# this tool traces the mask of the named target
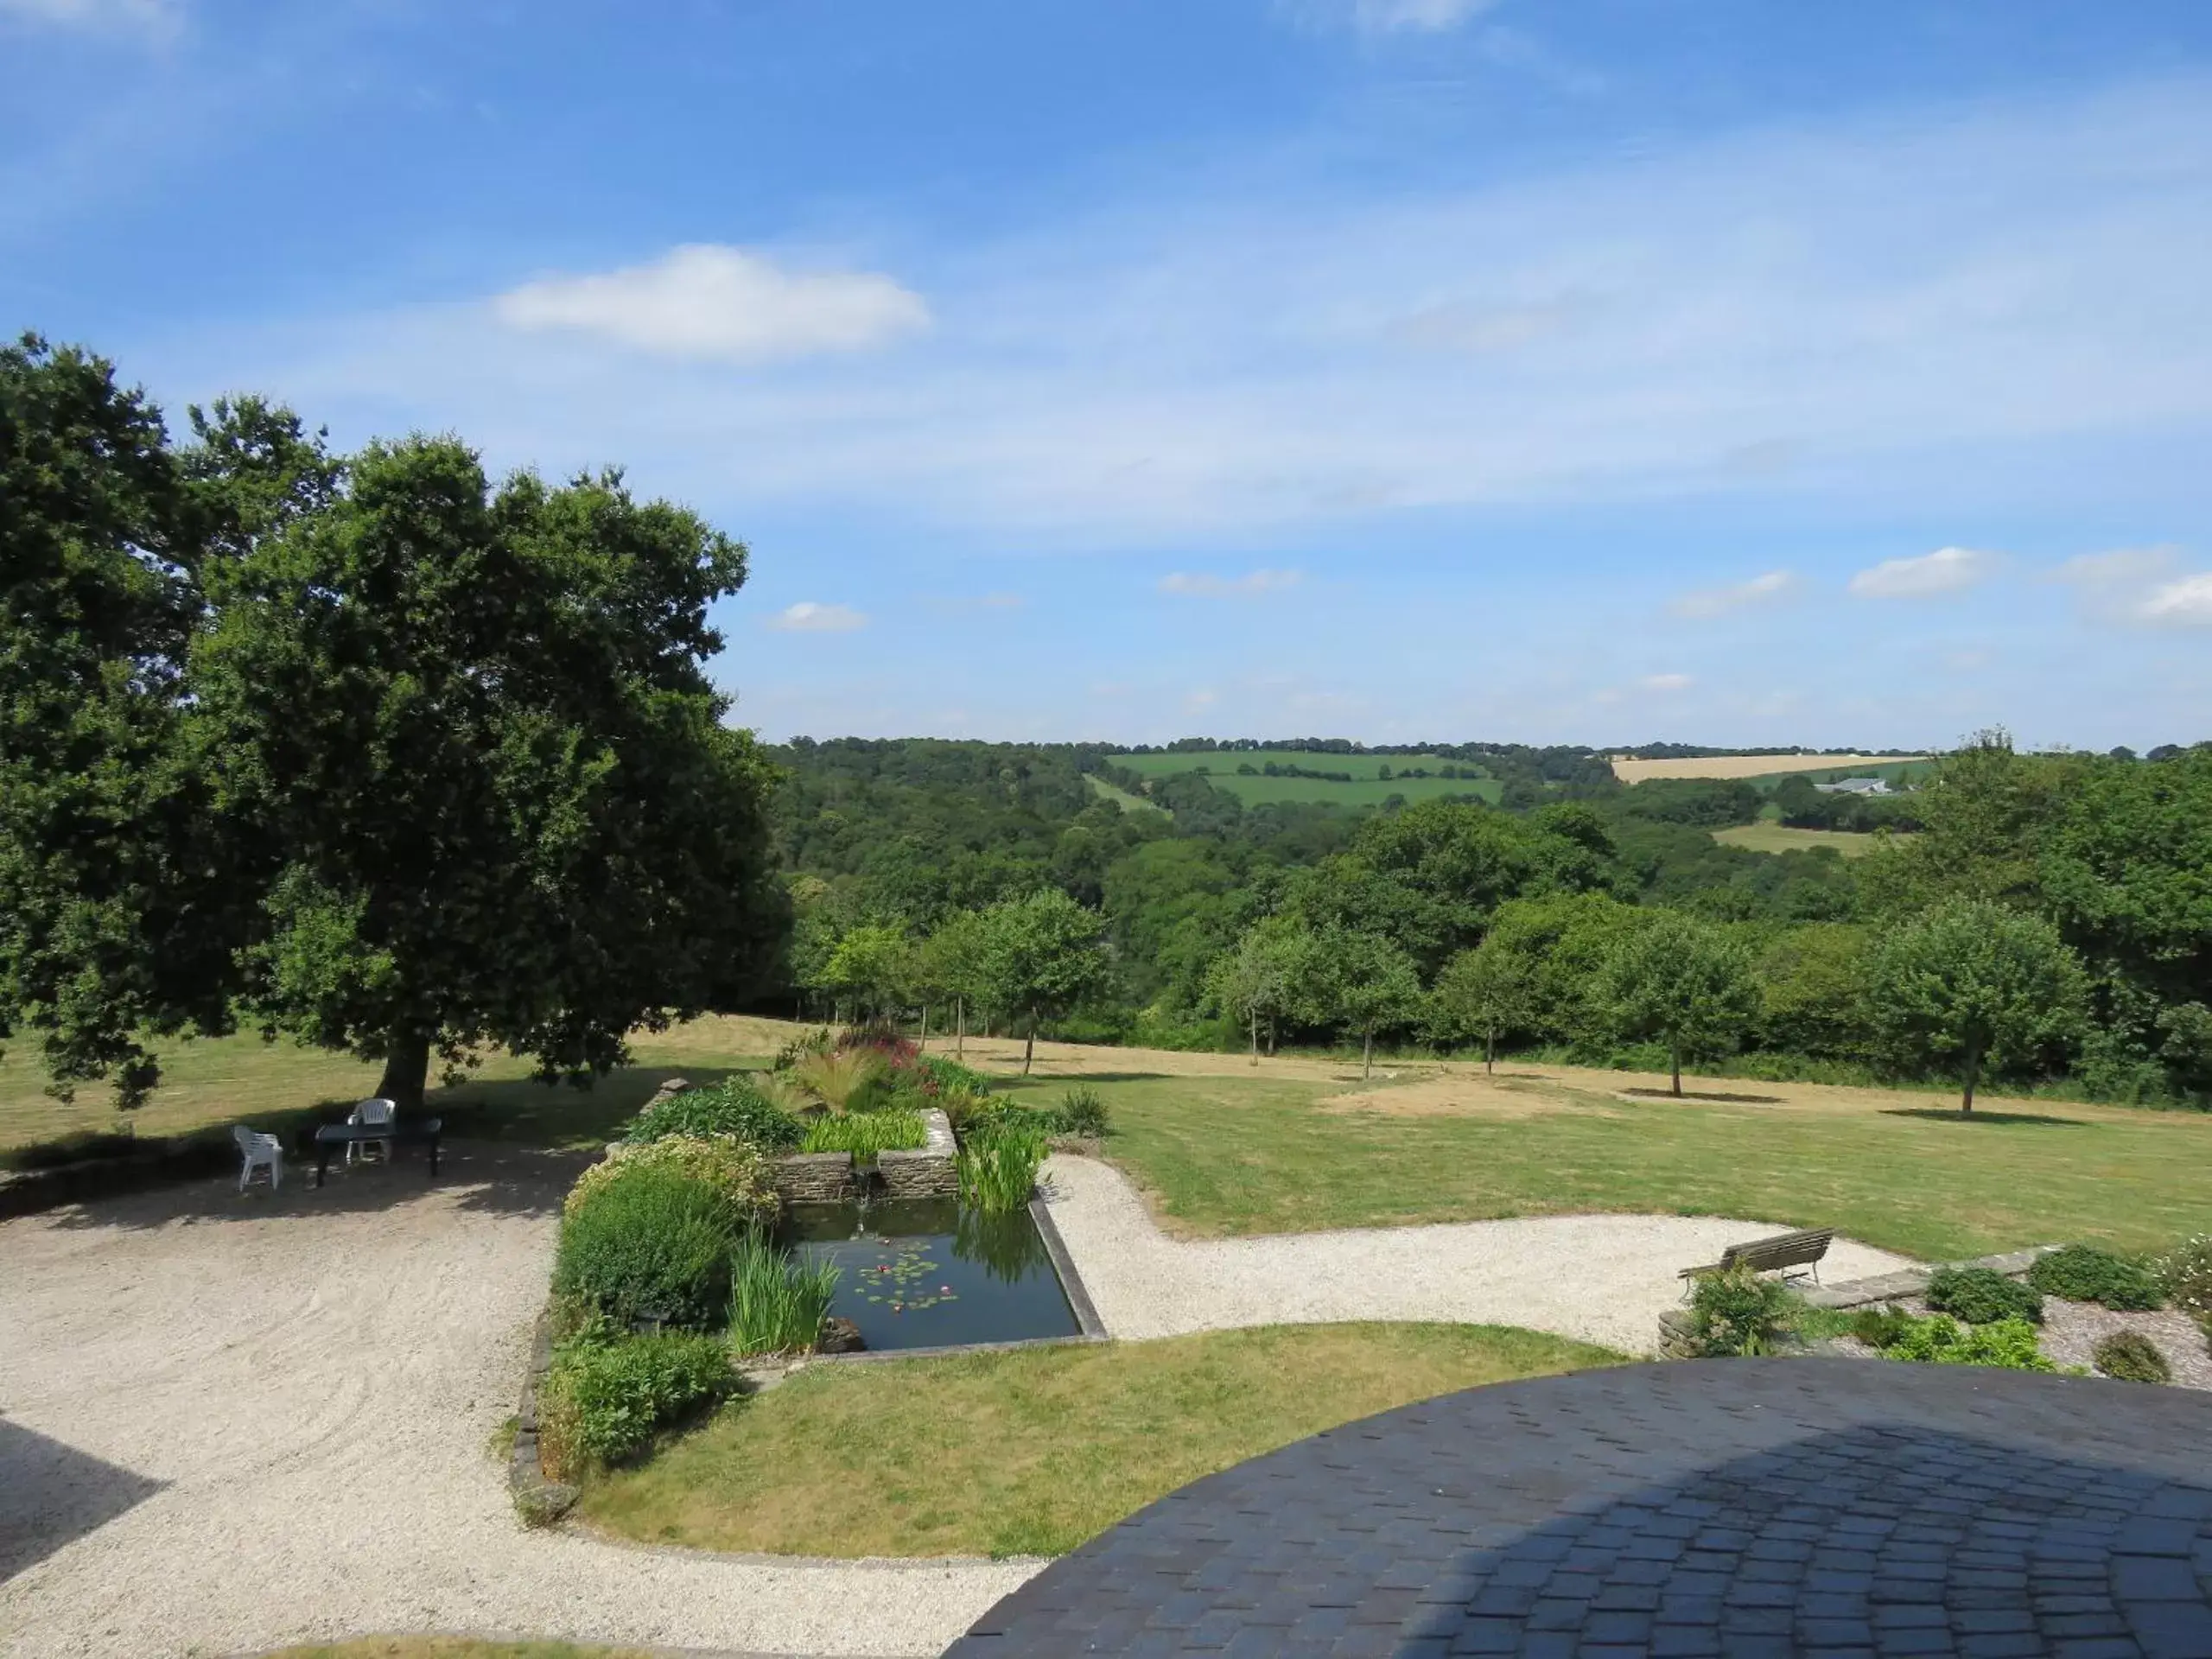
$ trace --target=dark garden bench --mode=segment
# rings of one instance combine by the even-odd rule
[[[1833,1228],[1796,1230],[1726,1248],[1719,1262],[1682,1269],[1679,1276],[1687,1281],[1743,1267],[1755,1272],[1780,1271],[1787,1280],[1790,1268],[1808,1268],[1815,1284],[1819,1282],[1817,1263],[1825,1256],[1834,1236]]]
[[[442,1118],[435,1116],[416,1120],[401,1119],[394,1122],[378,1124],[336,1123],[319,1126],[315,1135],[316,1165],[314,1185],[323,1186],[330,1158],[348,1144],[374,1141],[418,1141],[427,1142],[429,1173],[435,1179],[438,1171]]]

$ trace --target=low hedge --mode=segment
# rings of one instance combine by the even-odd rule
[[[705,1327],[719,1318],[728,1293],[731,1253],[753,1217],[721,1187],[689,1173],[671,1160],[623,1160],[581,1197],[563,1219],[553,1280],[555,1294],[627,1328],[644,1324]]]
[[[597,1334],[563,1347],[538,1390],[540,1459],[549,1479],[569,1480],[589,1468],[618,1463],[645,1451],[658,1430],[698,1408],[722,1398],[734,1384],[728,1351],[719,1338],[700,1335],[669,1333],[608,1338]]]
[[[1925,1297],[1930,1308],[1979,1326],[2013,1318],[2038,1325],[2043,1322],[2042,1296],[2033,1288],[1987,1268],[1941,1268],[1932,1275]]]
[[[572,1216],[596,1193],[623,1173],[645,1168],[671,1169],[715,1189],[742,1213],[748,1224],[768,1226],[777,1218],[779,1202],[767,1163],[753,1147],[731,1137],[672,1136],[637,1146],[621,1145],[582,1173],[564,1201],[564,1215]]]
[[[696,1089],[650,1104],[635,1117],[624,1138],[630,1144],[643,1145],[671,1137],[732,1137],[770,1153],[798,1147],[804,1132],[802,1123],[748,1079],[736,1076],[710,1087]]]
[[[1983,1366],[2051,1374],[2058,1369],[2038,1351],[2037,1328],[2024,1319],[2009,1319],[1978,1325],[1962,1326],[1947,1315],[1938,1314],[1924,1319],[1908,1319],[1881,1351],[1889,1358],[1910,1362]]]

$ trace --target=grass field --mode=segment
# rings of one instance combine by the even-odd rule
[[[1773,822],[1763,821],[1751,824],[1714,830],[1712,836],[1717,842],[1756,852],[1776,854],[1830,848],[1847,858],[1862,856],[1885,843],[1876,834],[1794,828]],[[1891,840],[1904,840],[1910,837],[1893,835]]]
[[[1802,774],[1821,782],[1847,776],[1881,776],[1894,779],[1927,770],[1931,764],[1929,757],[1886,757],[1860,754],[1805,754],[1800,755],[1731,755],[1690,759],[1639,760],[1617,757],[1610,763],[1616,776],[1624,785],[1664,779],[1737,779],[1759,782]]]
[[[1217,1236],[1581,1211],[1719,1214],[1794,1225],[1831,1225],[1869,1244],[1935,1261],[2079,1238],[2131,1249],[2159,1248],[2212,1226],[2212,1114],[1986,1098],[1964,1119],[1946,1096],[1915,1090],[1685,1079],[1707,1099],[1621,1098],[1628,1089],[1664,1090],[1664,1077],[1566,1067],[1510,1065],[1488,1083],[1475,1065],[1398,1065],[1395,1081],[1362,1091],[1356,1066],[1284,1059],[1250,1068],[1235,1058],[1053,1046],[1039,1049],[1046,1077],[1010,1088],[1049,1099],[1077,1076],[1097,1087],[1114,1116],[1105,1154],[1146,1187],[1164,1226],[1189,1236]],[[1013,1045],[991,1044],[994,1055],[1019,1065]]]
[[[580,1510],[592,1523],[642,1541],[728,1550],[836,1556],[1059,1554],[1187,1482],[1348,1421],[1467,1387],[1616,1362],[1605,1351],[1529,1331],[1449,1325],[1273,1326],[1134,1344],[1081,1344],[855,1365],[817,1365],[774,1389],[726,1407],[703,1428],[674,1441],[647,1464],[588,1484]]]
[[[2212,1114],[1985,1097],[1967,1120],[1939,1092],[1741,1081],[1688,1082],[1705,1100],[1622,1099],[1624,1091],[1664,1086],[1657,1076],[1513,1064],[1490,1083],[1476,1065],[1386,1062],[1373,1089],[1361,1090],[1356,1065],[1289,1056],[1248,1067],[1243,1057],[1040,1043],[1036,1077],[1004,1085],[1022,1097],[1052,1099],[1076,1079],[1098,1088],[1116,1119],[1105,1151],[1148,1191],[1164,1225],[1192,1236],[1221,1236],[1575,1211],[1710,1213],[1838,1229],[1868,1243],[1933,1260],[2076,1238],[2146,1249],[2212,1227]],[[706,1081],[765,1059],[800,1028],[782,1021],[716,1017],[635,1040],[639,1063],[584,1092],[524,1080],[512,1060],[486,1068],[490,1077],[437,1097],[454,1134],[584,1147],[605,1140],[671,1074]],[[268,1126],[372,1087],[374,1068],[307,1051],[236,1038],[183,1046],[139,1123],[141,1133],[172,1133],[242,1120]],[[116,1114],[92,1094],[67,1108],[44,1096],[27,1051],[16,1046],[0,1065],[0,1150],[112,1125]],[[969,1039],[969,1061],[1004,1074],[1019,1069],[1019,1043]]]
[[[1093,795],[1099,798],[1111,801],[1126,810],[1165,813],[1166,810],[1147,798],[1117,788],[1096,774],[1085,774],[1084,780]]]
[[[146,1104],[125,1118],[115,1111],[105,1085],[80,1089],[70,1103],[47,1096],[33,1045],[14,1041],[0,1061],[0,1162],[29,1146],[120,1129],[147,1136],[175,1135],[242,1122],[276,1133],[303,1120],[325,1121],[334,1108],[369,1095],[379,1080],[380,1066],[283,1041],[272,1045],[251,1035],[165,1045],[160,1050],[164,1080]],[[598,1144],[651,1096],[662,1079],[678,1073],[708,1082],[734,1067],[762,1065],[797,1027],[768,1021],[714,1016],[659,1033],[641,1033],[632,1044],[636,1063],[587,1090],[534,1082],[525,1062],[496,1054],[467,1084],[430,1092],[429,1109],[447,1116],[450,1133],[552,1146],[582,1147]]]
[[[1418,767],[1433,773],[1448,764],[1466,771],[1470,765],[1434,755],[1350,755],[1313,752],[1205,751],[1191,753],[1119,754],[1110,757],[1115,763],[1154,779],[1205,770],[1209,783],[1249,806],[1296,803],[1332,804],[1350,807],[1379,806],[1394,794],[1411,802],[1442,797],[1478,798],[1494,803],[1502,796],[1502,785],[1494,778],[1406,778],[1395,774]],[[1325,779],[1267,777],[1260,770],[1269,763],[1351,774],[1351,783]],[[1239,774],[1238,766],[1251,766],[1255,775]],[[1387,780],[1378,775],[1385,766],[1395,774]]]

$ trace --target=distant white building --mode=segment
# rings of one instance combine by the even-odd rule
[[[1860,777],[1815,785],[1815,789],[1822,792],[1842,793],[1862,797],[1886,796],[1893,792],[1886,780],[1878,777]]]

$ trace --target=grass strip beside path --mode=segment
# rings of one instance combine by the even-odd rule
[[[1467,1387],[1618,1362],[1606,1350],[1522,1330],[1473,1325],[1367,1324],[1268,1327],[1140,1343],[1085,1344],[810,1368],[779,1387],[732,1404],[645,1464],[588,1484],[580,1510],[594,1525],[636,1540],[717,1549],[843,1557],[1060,1554],[1155,1499],[1195,1479],[1343,1422]]]

